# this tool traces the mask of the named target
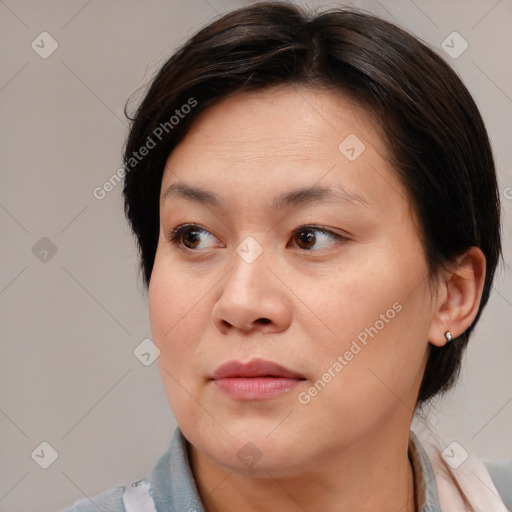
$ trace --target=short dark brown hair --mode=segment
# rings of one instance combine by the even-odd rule
[[[144,283],[149,284],[159,236],[159,193],[166,160],[202,111],[230,95],[282,85],[300,85],[337,91],[353,99],[376,118],[393,159],[393,168],[406,189],[421,226],[421,234],[431,278],[437,275],[440,268],[473,246],[480,247],[486,258],[486,277],[479,310],[474,323],[452,342],[441,348],[432,345],[418,398],[420,405],[451,387],[460,373],[461,359],[470,335],[488,300],[496,267],[501,254],[499,194],[492,152],[485,126],[470,93],[449,65],[425,44],[394,24],[359,10],[343,8],[314,13],[288,3],[260,2],[228,13],[199,31],[177,50],[157,73],[132,120],[124,154],[125,181],[124,186],[125,211],[139,246]]]

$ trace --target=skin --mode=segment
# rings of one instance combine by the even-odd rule
[[[430,343],[442,347],[447,329],[456,337],[470,325],[477,313],[485,274],[485,256],[475,247],[431,283],[417,224],[407,193],[386,161],[387,149],[372,117],[339,93],[288,86],[235,95],[204,111],[167,161],[161,187],[160,234],[149,290],[150,321],[154,340],[161,352],[158,362],[164,388],[178,424],[188,441],[190,462],[206,511],[382,511],[415,511],[412,473],[407,454],[409,432]],[[218,390],[209,377],[220,364],[229,360],[249,361],[254,357],[271,360],[302,374],[307,379],[291,390],[265,401],[236,400]],[[319,200],[273,210],[267,206],[271,198],[293,189],[312,185],[331,186],[337,184],[364,198],[366,204]],[[397,303],[402,309],[305,405],[298,400],[350,347],[353,340]],[[197,186],[218,195],[225,209],[178,196],[164,197],[168,187],[176,183]],[[182,223],[194,223],[204,230],[195,241],[183,235],[176,245],[168,241],[168,233]],[[352,162],[337,147],[351,133],[364,142],[366,149]],[[292,231],[306,224],[318,226],[347,237],[343,241],[314,230],[310,245]],[[235,250],[250,235],[264,251],[249,264]],[[261,458],[251,466],[236,455],[250,441]]]

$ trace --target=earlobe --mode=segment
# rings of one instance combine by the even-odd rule
[[[478,312],[484,286],[486,269],[486,259],[482,251],[477,247],[471,247],[446,270],[444,270],[439,278],[436,302],[429,334],[429,342],[439,347],[449,343],[450,335],[453,343],[457,342],[456,338],[471,326]]]

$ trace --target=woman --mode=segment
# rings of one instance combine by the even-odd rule
[[[230,13],[198,32],[159,71],[134,117],[125,150],[125,211],[139,243],[144,280],[148,288],[150,322],[163,384],[178,426],[168,449],[145,480],[75,504],[69,511],[267,511],[444,511],[467,510],[504,511],[511,506],[511,466],[486,466],[455,442],[445,447],[428,438],[423,442],[410,430],[414,412],[455,383],[465,347],[486,303],[501,253],[499,201],[492,152],[481,117],[465,86],[443,60],[416,39],[390,23],[354,10],[335,10],[313,16],[290,4],[261,3]]]

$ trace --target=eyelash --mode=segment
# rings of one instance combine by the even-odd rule
[[[196,224],[182,224],[173,229],[167,234],[166,239],[168,242],[179,248],[193,252],[197,252],[201,250],[192,249],[182,245],[181,240],[182,234],[188,230],[194,230],[203,233],[207,233],[211,234],[208,230]],[[297,236],[304,232],[311,231],[315,231],[327,235],[333,239],[340,242],[346,242],[350,239],[339,234],[316,225],[302,225],[294,230],[292,233],[292,238]],[[298,248],[307,252],[318,252],[316,251],[311,251],[306,249]]]

